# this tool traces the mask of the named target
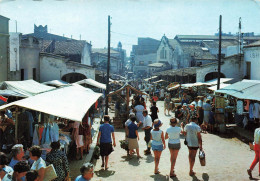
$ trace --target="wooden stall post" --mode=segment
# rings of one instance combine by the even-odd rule
[[[18,139],[17,141],[18,137],[18,108],[16,105],[15,110],[15,139],[16,143],[18,143]]]
[[[126,91],[127,101],[127,105],[126,103],[127,109],[126,108],[127,112],[127,116],[129,113],[129,105],[130,99],[129,95],[130,97],[129,92],[130,88],[129,90],[129,86],[128,84]]]

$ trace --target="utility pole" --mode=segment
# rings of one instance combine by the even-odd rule
[[[220,15],[219,24],[219,46],[218,61],[218,75],[217,90],[221,89],[220,88],[220,84],[221,70],[221,45],[222,29],[222,15]]]
[[[108,54],[107,69],[107,75],[106,90],[106,102],[105,115],[108,115],[108,102],[109,86],[109,78],[110,62],[110,38],[111,34],[110,29],[111,25],[110,20],[110,16],[108,16]]]
[[[240,35],[238,35],[239,41],[239,56],[241,62],[242,47],[242,42],[241,29],[241,16],[239,19],[239,30],[238,34]]]
[[[16,34],[17,32],[17,20],[15,20],[16,30]]]

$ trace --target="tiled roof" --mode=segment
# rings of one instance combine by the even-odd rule
[[[55,48],[53,53],[56,54],[81,54],[86,43],[86,41],[76,41],[72,40],[70,41],[55,41]]]
[[[150,67],[163,67],[164,65],[164,63],[153,63],[148,65]]]
[[[101,48],[92,48],[92,53],[93,53],[107,54],[108,53],[108,49],[104,48],[103,49]],[[119,52],[112,49],[110,49],[110,53],[113,54],[119,54]]]
[[[192,42],[188,42],[186,43],[180,43],[181,46],[184,53],[191,55],[189,56],[194,56],[195,59],[206,60],[216,60],[216,57],[213,55],[208,51],[205,51],[201,49],[204,48],[200,46],[199,43]]]
[[[222,48],[225,48],[229,46],[236,46],[238,45],[238,41],[236,40],[222,40],[221,45]],[[219,48],[219,41],[217,40],[213,40],[215,41],[203,41],[203,45],[204,43],[206,47],[211,48]]]
[[[159,75],[166,76],[172,76],[177,75],[179,76],[184,75],[184,76],[188,75],[192,75],[196,74],[196,71],[197,67],[188,67],[190,68],[177,69],[173,69],[160,72],[157,72],[154,74],[153,75],[161,76]]]
[[[178,41],[175,39],[168,39],[168,41],[170,45],[174,50],[175,48],[178,44]]]
[[[39,45],[41,49],[41,52],[45,52],[45,51],[50,45],[52,41],[50,40],[44,40],[42,41],[41,39]]]
[[[49,33],[41,32],[34,32],[36,33],[26,34],[22,36],[33,36],[39,39],[48,40],[64,41],[69,40],[67,39],[72,39],[70,38],[61,36]]]
[[[244,48],[251,47],[259,47],[260,45],[260,40],[258,41],[257,41],[246,46],[244,46]]]
[[[153,54],[140,55],[136,55],[135,57],[135,61],[156,61],[157,58],[157,54],[155,53],[151,53]]]
[[[219,36],[209,35],[176,35],[174,39],[185,40],[215,40],[219,39]],[[237,38],[236,36],[222,36],[222,40],[223,39],[233,40]]]

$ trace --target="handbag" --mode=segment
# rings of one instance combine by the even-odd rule
[[[187,141],[185,137],[184,144],[187,145]]]
[[[56,177],[57,179],[57,174],[53,165],[54,164],[51,164],[45,168],[45,172],[44,176],[43,181],[51,181],[55,179]],[[36,168],[38,172],[39,169],[38,168],[39,163]]]
[[[199,157],[201,166],[205,166],[206,164],[205,152],[202,150],[200,150],[199,153]]]

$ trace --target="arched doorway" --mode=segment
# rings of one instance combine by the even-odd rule
[[[65,74],[62,78],[62,80],[67,82],[70,83],[75,83],[75,82],[88,78],[84,75],[79,73],[68,73],[70,74]]]
[[[210,80],[218,78],[218,72],[212,72],[207,74],[206,74],[205,78],[205,82]],[[225,78],[225,75],[222,73],[220,73],[220,77],[223,78]]]

